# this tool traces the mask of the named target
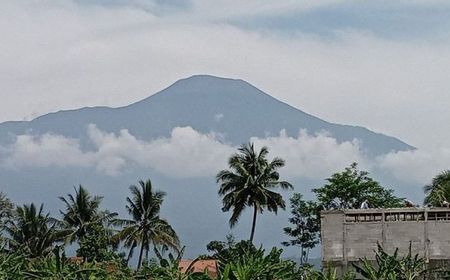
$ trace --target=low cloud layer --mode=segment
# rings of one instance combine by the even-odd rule
[[[304,177],[314,179],[320,179],[325,178],[337,170],[341,170],[353,162],[357,162],[364,166],[367,161],[361,151],[360,146],[358,141],[338,143],[336,139],[324,132],[313,135],[308,134],[305,130],[302,130],[297,137],[290,137],[283,130],[277,137],[259,138],[252,138],[251,140],[258,147],[266,146],[270,148],[271,154],[285,159],[286,165],[282,172],[289,177]]]
[[[442,171],[450,169],[450,149],[446,148],[436,148],[429,150],[425,150],[403,151],[392,153],[379,157],[376,162],[380,168],[387,170],[399,180],[409,183],[417,183],[422,185],[431,181],[431,178],[435,176]]]
[[[226,167],[227,159],[238,148],[222,142],[216,133],[203,134],[190,127],[177,127],[172,130],[170,137],[146,141],[138,139],[126,130],[122,130],[117,134],[101,131],[94,125],[90,125],[86,131],[95,149],[84,152],[78,140],[52,134],[46,134],[39,136],[19,135],[14,143],[8,146],[0,146],[0,168],[11,168],[15,169],[28,168],[53,167],[68,168],[68,167],[95,168],[97,172],[111,176],[116,176],[129,171],[136,167],[150,168],[169,177],[212,177],[220,170]],[[313,135],[301,130],[296,137],[289,136],[282,130],[277,137],[257,138],[250,139],[257,147],[269,146],[271,156],[278,156],[286,160],[286,166],[282,171],[283,175],[292,178],[322,179],[337,171],[341,170],[353,162],[358,162],[364,170],[382,170],[407,183],[425,184],[435,175],[448,167],[450,160],[450,149],[442,149],[431,151],[420,150],[390,153],[374,159],[368,158],[363,154],[359,141],[338,143],[333,137],[324,132]]]
[[[51,166],[66,167],[76,166],[83,167],[90,167],[93,163],[93,153],[85,153],[81,151],[78,140],[64,137],[60,135],[45,134],[41,136],[23,135],[17,136],[16,142],[8,147],[1,147],[0,152],[5,156],[2,160],[2,165],[5,167],[17,168],[24,167],[47,167]]]
[[[18,136],[14,144],[2,148],[4,156],[1,160],[3,167],[19,169],[25,167],[93,167],[99,172],[108,175],[115,176],[136,166],[151,168],[167,176],[180,177],[194,177],[211,176],[212,173],[225,166],[228,155],[234,152],[234,148],[219,142],[214,134],[201,134],[189,127],[174,128],[169,138],[161,138],[148,142],[137,139],[126,130],[122,130],[117,134],[101,131],[94,125],[90,125],[87,132],[90,140],[95,146],[95,151],[83,151],[78,141],[60,135],[46,134],[39,136],[22,135]]]

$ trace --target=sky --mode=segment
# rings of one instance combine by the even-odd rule
[[[29,120],[45,113],[88,106],[122,106],[137,101],[157,92],[179,79],[198,74],[208,74],[245,80],[273,96],[306,112],[332,122],[365,126],[372,130],[394,136],[420,149],[415,153],[387,155],[382,164],[394,170],[412,158],[417,162],[416,171],[438,162],[439,167],[449,166],[450,154],[449,106],[450,102],[450,2],[435,0],[384,1],[296,0],[262,1],[150,0],[54,0],[37,1],[8,0],[0,2],[0,122],[11,120]],[[407,174],[407,165],[400,169]]]

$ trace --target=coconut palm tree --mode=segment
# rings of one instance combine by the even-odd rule
[[[449,202],[450,198],[450,170],[446,170],[441,173],[433,178],[431,184],[425,186],[424,191],[426,195],[424,202],[426,205],[429,204],[438,207],[442,206],[445,201]]]
[[[67,198],[63,197],[58,198],[65,203],[66,211],[60,211],[63,217],[62,224],[63,227],[72,231],[68,236],[67,240],[71,243],[84,237],[86,237],[89,226],[95,224],[103,223],[111,220],[118,215],[115,213],[111,213],[107,211],[101,211],[98,209],[103,198],[99,196],[91,196],[87,190],[81,185],[77,188],[75,188],[75,197],[71,194],[67,194]]]
[[[278,209],[285,209],[285,203],[281,195],[273,190],[278,187],[282,189],[293,189],[292,185],[285,181],[280,181],[280,176],[277,170],[285,165],[284,159],[276,158],[269,162],[267,158],[268,152],[268,148],[264,147],[257,153],[252,142],[241,146],[238,150],[239,152],[231,156],[228,161],[230,170],[223,170],[218,173],[216,177],[218,183],[220,184],[219,195],[223,197],[223,206],[222,210],[226,212],[232,209],[232,215],[229,221],[231,227],[235,226],[246,207],[253,207],[253,218],[251,232],[249,241],[253,242],[256,224],[257,213],[263,213],[263,209],[277,213]]]
[[[147,257],[151,245],[156,246],[166,246],[176,250],[179,248],[179,239],[176,233],[169,223],[164,219],[160,217],[160,210],[164,199],[165,193],[161,191],[154,191],[150,179],[145,182],[141,180],[139,183],[139,187],[134,185],[130,186],[132,196],[127,198],[127,209],[132,218],[129,220],[119,220],[116,222],[125,227],[116,236],[116,238],[123,241],[125,246],[130,248],[128,259],[130,259],[135,248],[140,245],[140,250],[138,262],[138,270],[142,263],[144,251]]]
[[[5,228],[9,236],[9,245],[10,249],[15,250],[22,249],[27,257],[32,258],[48,255],[52,250],[55,242],[62,241],[67,232],[62,231],[57,229],[55,220],[49,217],[49,214],[43,212],[43,204],[41,204],[38,210],[32,202],[30,205],[24,205],[16,208],[13,214],[13,218],[8,221]]]

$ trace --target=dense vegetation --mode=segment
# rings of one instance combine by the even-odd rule
[[[42,204],[15,205],[0,191],[0,279],[107,279],[204,280],[211,279],[206,272],[193,272],[192,265],[183,272],[178,269],[184,250],[175,231],[167,220],[160,215],[166,193],[154,189],[151,180],[146,180],[130,187],[130,196],[125,199],[129,218],[122,217],[101,207],[102,197],[92,195],[82,186],[75,188],[74,193],[60,198],[64,206],[59,217],[51,217]],[[210,255],[201,256],[197,259],[217,259],[218,280],[227,280],[356,279],[353,272],[340,277],[332,266],[319,271],[314,270],[308,263],[309,251],[320,243],[320,209],[358,208],[364,202],[373,207],[402,207],[402,199],[395,196],[393,190],[384,188],[364,171],[359,171],[355,163],[343,171],[331,175],[326,184],[312,190],[316,198],[307,202],[302,194],[294,193],[290,200],[291,213],[290,226],[282,229],[289,239],[283,246],[298,246],[300,251],[300,264],[281,258],[282,249],[272,248],[269,252],[252,244],[256,229],[257,216],[265,210],[276,213],[286,208],[286,204],[281,194],[276,192],[277,188],[288,190],[293,188],[290,183],[282,180],[278,171],[286,164],[279,157],[269,161],[267,148],[256,151],[252,143],[242,146],[229,160],[229,169],[220,171],[216,178],[219,185],[218,193],[223,199],[223,212],[231,211],[230,228],[236,225],[245,208],[253,208],[253,218],[249,240],[235,241],[231,235],[224,241],[211,241],[206,247]],[[399,256],[397,251],[390,256],[379,246],[376,262],[363,259],[360,266],[355,266],[353,270],[366,279],[409,279],[418,279],[426,273],[424,260],[417,256]],[[425,203],[437,206],[446,205],[450,190],[450,171],[446,171],[434,178],[431,184],[425,187]],[[76,257],[67,258],[64,247],[72,244],[77,247]],[[137,264],[133,266],[129,263],[136,249],[138,251]]]

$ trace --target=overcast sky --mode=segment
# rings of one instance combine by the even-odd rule
[[[51,111],[97,105],[120,106],[145,98],[179,79],[196,74],[207,74],[244,79],[277,98],[307,112],[332,122],[361,125],[376,131],[395,136],[421,149],[450,148],[450,91],[450,1],[416,0],[398,1],[280,0],[276,1],[142,0],[37,0],[33,1],[9,0],[0,2],[0,121],[29,119]]]

